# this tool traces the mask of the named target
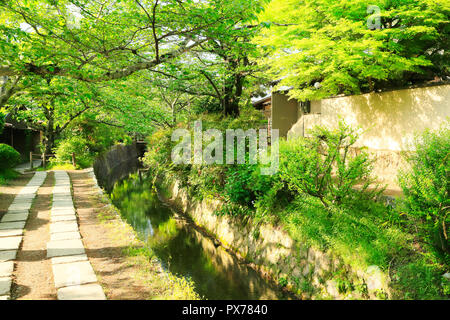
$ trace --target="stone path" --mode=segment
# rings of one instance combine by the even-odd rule
[[[8,300],[10,296],[12,281],[12,276],[14,268],[14,262],[21,244],[25,225],[34,199],[40,186],[42,185],[47,175],[47,172],[37,172],[25,187],[19,193],[11,204],[7,212],[1,220],[0,225],[0,300]]]
[[[19,165],[13,169],[23,174],[26,173],[24,172],[31,169],[30,163],[29,162]],[[42,160],[34,160],[33,163],[33,168],[37,168],[41,166],[42,164]]]
[[[53,191],[53,202],[51,212],[50,241],[47,245],[47,257],[51,259],[54,278],[57,295],[59,300],[106,300],[102,287],[97,283],[97,279],[93,269],[86,255],[84,246],[79,232],[76,214],[72,199],[71,190],[70,179],[68,175],[65,171],[55,171],[55,185]]]

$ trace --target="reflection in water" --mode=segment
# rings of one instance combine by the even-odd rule
[[[148,244],[167,270],[175,274],[190,278],[195,284],[196,291],[203,297],[207,299],[255,299],[289,299],[287,295],[278,288],[264,279],[253,269],[242,263],[219,246],[217,248],[211,239],[202,235],[185,217],[179,215],[159,201],[155,191],[153,191],[149,183],[139,181],[135,175],[115,186],[111,196],[113,202],[120,210],[122,215],[133,227],[142,239],[146,239]]]

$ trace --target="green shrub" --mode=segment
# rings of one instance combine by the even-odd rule
[[[228,171],[227,180],[225,186],[225,191],[228,197],[232,202],[249,206],[253,206],[253,203],[256,199],[256,191],[253,184],[254,170],[255,166],[245,165],[241,165],[232,168]]]
[[[85,168],[91,166],[95,155],[91,154],[91,153],[86,140],[78,136],[74,136],[70,138],[62,141],[58,145],[54,150],[55,158],[50,160],[52,165],[57,165],[68,164],[72,163],[72,153],[75,153],[76,159],[76,163],[78,167]]]
[[[11,146],[4,144],[0,144],[0,170],[5,170],[10,169],[17,165],[20,162],[21,158],[20,154],[13,148]]]
[[[262,175],[260,166],[247,164],[248,165],[240,165],[230,168],[227,172],[226,182],[224,190],[226,195],[229,200],[235,203],[247,206],[251,208],[255,207],[257,201],[266,196],[266,194],[270,192],[275,184],[277,184],[278,179],[278,175]]]
[[[171,166],[171,155],[172,149],[174,145],[171,140],[172,129],[165,129],[157,131],[151,135],[148,139],[148,145],[146,154],[144,156],[143,161],[145,165],[152,169],[154,174],[155,174],[161,170],[169,170]]]
[[[322,127],[317,127],[312,130],[312,138],[302,138],[280,143],[280,176],[292,190],[318,198],[327,209],[332,204],[340,204],[347,200],[359,200],[363,198],[372,198],[378,195],[381,191],[376,188],[369,193],[368,188],[375,181],[371,176],[373,162],[364,150],[358,153],[352,152],[352,148],[357,140],[358,136],[355,130],[340,121],[338,129],[332,131]]]
[[[5,185],[11,180],[16,179],[19,175],[19,173],[12,169],[6,169],[4,170],[0,170],[0,185]]]
[[[415,151],[408,154],[407,159],[411,166],[410,171],[402,171],[399,175],[399,181],[405,195],[405,200],[406,210],[408,215],[417,222],[417,226],[426,242],[434,246],[438,253],[442,255],[448,264],[450,261],[449,231],[450,221],[450,195],[449,197],[450,183],[450,123],[448,120],[439,130],[435,131],[426,130],[421,136],[416,137],[415,142]]]

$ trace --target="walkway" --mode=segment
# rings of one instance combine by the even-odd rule
[[[63,300],[106,300],[102,287],[97,283],[97,279],[93,269],[85,253],[85,249],[79,232],[76,214],[72,199],[70,179],[67,173],[63,171],[55,171],[55,184],[53,192],[53,203],[51,213],[50,236],[50,241],[47,246],[47,257],[51,259],[55,285],[57,292],[58,299]]]
[[[167,281],[167,274],[162,271],[160,263],[154,259],[149,259],[145,249],[145,242],[140,241],[132,227],[113,209],[107,197],[100,192],[91,170],[70,171],[28,172],[8,184],[0,186],[0,299],[23,300],[90,299],[131,300],[186,298],[191,297],[175,282]]]
[[[16,259],[17,253],[21,244],[25,225],[34,199],[39,188],[43,183],[47,174],[46,172],[37,172],[29,182],[19,193],[9,207],[7,213],[2,218],[0,224],[0,300],[5,300],[9,299],[12,282],[12,275],[14,268],[14,260]]]
[[[70,178],[66,172],[57,170],[54,174],[55,182],[53,190],[53,200],[51,210],[50,225],[46,219],[40,221],[44,228],[40,228],[37,232],[50,234],[46,252],[47,259],[51,259],[51,269],[46,272],[38,271],[46,274],[40,274],[39,277],[51,278],[57,293],[57,298],[61,300],[106,300],[102,287],[97,282],[97,278],[85,252],[84,246],[79,232],[77,216],[72,199]],[[20,265],[31,261],[20,261],[22,256],[30,257],[29,247],[21,249],[25,226],[29,227],[34,225],[27,223],[31,208],[35,209],[34,201],[38,191],[48,176],[46,172],[36,172],[27,185],[20,190],[9,207],[6,214],[0,217],[0,300],[7,300],[16,297],[21,288],[19,279],[15,279],[15,276],[20,275]],[[41,256],[39,252],[34,249],[34,255]],[[38,260],[46,261],[45,254]],[[30,234],[37,230],[30,229]],[[35,216],[33,220],[39,219]]]
[[[28,162],[21,164],[13,169],[23,174],[26,171],[31,169],[30,162]],[[34,160],[33,163],[33,168],[37,168],[41,166],[42,164],[42,160]]]

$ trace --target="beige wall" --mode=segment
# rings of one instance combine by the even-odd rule
[[[288,100],[288,96],[277,92],[272,93],[272,129],[278,129],[280,137],[286,137],[288,132],[295,123],[296,123],[299,116],[299,105],[298,101],[294,99]]]
[[[361,95],[340,97],[311,102],[311,114],[300,117],[295,125],[290,129],[289,136],[303,135],[303,128],[306,132],[315,125],[322,125],[332,128],[336,126],[340,117],[354,127],[361,127],[364,132],[358,142],[358,146],[366,146],[371,149],[396,151],[411,150],[410,145],[416,132],[420,132],[427,128],[437,128],[450,114],[450,85],[433,86],[422,88],[408,89],[379,93],[373,93]],[[277,106],[274,101],[273,107]],[[284,119],[285,124],[289,122]],[[296,118],[292,114],[292,119]]]

